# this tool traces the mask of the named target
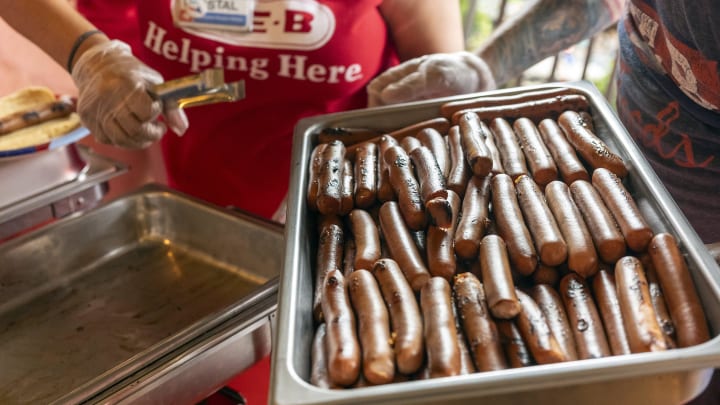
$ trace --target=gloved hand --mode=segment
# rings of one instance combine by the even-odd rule
[[[162,137],[166,131],[168,126],[179,135],[183,134],[188,126],[187,118],[182,110],[172,106],[164,106],[161,100],[154,99],[148,92],[152,85],[163,82],[162,76],[133,56],[130,47],[122,41],[113,40],[92,46],[79,57],[72,70],[72,76],[79,90],[77,110],[83,123],[91,132],[99,142],[130,148],[145,148]],[[159,121],[158,117],[164,112],[165,122]]]
[[[495,89],[496,84],[491,71],[486,63],[480,58],[472,53],[463,51],[454,53],[442,53],[427,55],[409,60],[389,69],[371,81],[367,87],[369,107],[463,94]]]

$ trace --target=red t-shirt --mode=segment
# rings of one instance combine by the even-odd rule
[[[137,2],[135,6],[139,23],[139,45],[135,45],[134,54],[160,72],[166,80],[195,73],[205,68],[224,67],[226,82],[245,80],[246,98],[237,102],[187,108],[190,128],[182,138],[168,132],[162,142],[170,185],[182,191],[223,206],[231,205],[267,217],[271,216],[287,191],[293,130],[299,118],[363,107],[366,102],[365,86],[374,77],[397,61],[387,28],[378,9],[381,0],[257,0],[251,34],[224,35],[220,38],[179,28],[173,21],[170,0]],[[120,9],[128,10],[131,6],[114,5],[107,10],[121,16]],[[87,0],[79,0],[80,11],[88,11]],[[88,15],[92,21],[103,13],[95,6],[95,15]]]

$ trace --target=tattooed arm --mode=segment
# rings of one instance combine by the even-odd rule
[[[618,20],[624,6],[624,0],[535,0],[524,12],[500,25],[477,53],[489,66],[494,75],[496,83],[500,85],[517,76],[536,63],[599,32]]]

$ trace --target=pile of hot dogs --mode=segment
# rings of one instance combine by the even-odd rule
[[[322,133],[310,157],[307,202],[317,221],[314,304],[315,332],[311,357],[311,382],[319,387],[355,387],[492,370],[691,346],[709,340],[708,325],[685,261],[672,234],[652,231],[622,180],[629,173],[622,159],[595,135],[588,103],[584,96],[563,89],[445,103],[440,117],[377,136],[371,132],[356,135],[342,131]]]

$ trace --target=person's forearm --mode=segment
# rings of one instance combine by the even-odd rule
[[[603,30],[618,19],[624,3],[622,0],[536,0],[526,10],[516,17],[501,24],[491,36],[476,53],[489,64],[498,86],[516,77],[526,69],[545,58],[553,55],[566,48]]]
[[[380,6],[380,10],[386,20],[397,49],[398,55],[401,61],[428,54],[460,51],[464,50],[464,43],[460,13],[459,0],[384,0]]]
[[[0,16],[15,30],[34,43],[59,64],[66,68],[71,50],[76,40],[82,33],[96,28],[81,15],[65,0],[26,0],[22,1],[10,0],[0,0]],[[86,49],[95,43],[109,40],[103,35],[93,35],[85,40],[75,54],[74,61]]]

